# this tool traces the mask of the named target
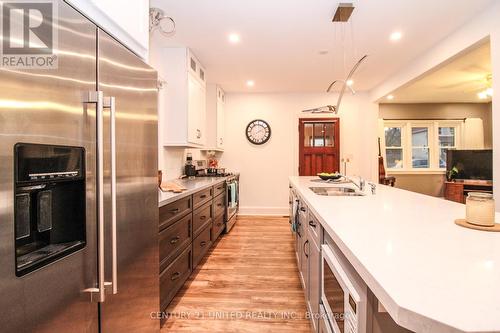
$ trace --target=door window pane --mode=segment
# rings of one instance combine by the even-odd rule
[[[386,157],[387,167],[390,168],[399,169],[403,167],[403,150],[400,148],[386,148]]]
[[[336,146],[335,145],[334,138],[334,124],[332,123],[326,123],[325,126],[325,146],[332,147]]]
[[[323,147],[325,146],[324,139],[324,127],[322,123],[317,123],[315,124],[314,125],[314,146],[317,147]]]
[[[401,128],[399,127],[386,127],[385,130],[385,141],[386,147],[401,147]]]
[[[313,145],[313,124],[311,123],[305,123],[304,126],[304,147],[312,147]]]

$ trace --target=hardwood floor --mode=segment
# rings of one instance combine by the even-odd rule
[[[234,228],[216,243],[168,308],[169,317],[162,329],[162,333],[171,332],[250,332],[254,333],[277,332],[311,332],[309,321],[306,317],[306,307],[303,291],[299,280],[294,251],[293,238],[287,218],[273,218],[245,217],[239,218]]]

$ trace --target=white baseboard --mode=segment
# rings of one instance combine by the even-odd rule
[[[288,216],[289,214],[289,208],[287,207],[258,207],[240,206],[239,209],[238,215],[245,215],[272,216]]]

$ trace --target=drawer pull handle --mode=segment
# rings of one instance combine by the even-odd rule
[[[306,208],[305,207],[301,207],[300,209],[302,212],[306,212]]]
[[[217,204],[218,207],[221,207],[222,205],[222,203]]]
[[[170,210],[169,211],[169,212],[174,213],[175,213],[179,212],[179,208],[175,208]]]
[[[202,241],[201,243],[200,241],[200,247],[204,247],[207,243],[206,241]]]
[[[171,279],[173,281],[177,280],[181,275],[181,273],[180,272],[176,272],[172,274]]]
[[[317,225],[313,222],[315,221],[309,221],[309,225],[315,228],[316,228]]]
[[[200,198],[203,199],[207,197],[207,195],[200,195]]]
[[[223,224],[219,222],[218,224],[217,222],[217,226],[221,226]]]
[[[173,244],[177,243],[180,239],[180,237],[178,236],[175,237],[170,240],[171,245],[172,244]]]
[[[205,220],[206,218],[206,216],[204,215],[202,216],[200,216],[200,220]]]

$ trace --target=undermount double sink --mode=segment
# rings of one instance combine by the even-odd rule
[[[315,194],[325,196],[362,196],[366,195],[364,193],[350,187],[335,187],[331,186],[333,187],[310,187],[310,188]]]

